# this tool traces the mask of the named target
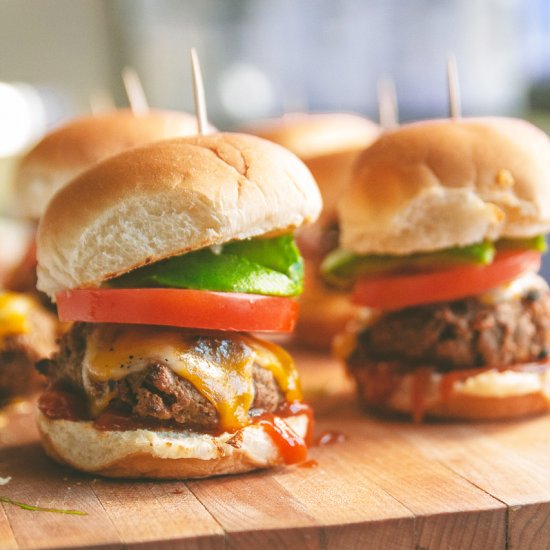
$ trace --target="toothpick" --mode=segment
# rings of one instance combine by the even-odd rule
[[[449,53],[447,57],[447,77],[449,97],[449,117],[452,119],[457,119],[461,117],[461,106],[460,91],[456,57],[453,53]]]
[[[92,90],[91,94],[89,99],[91,111],[93,116],[97,116],[106,111],[111,111],[115,109],[115,105],[114,100],[111,94],[104,89],[98,89],[100,88]]]
[[[397,127],[399,123],[398,116],[398,108],[394,80],[388,77],[383,77],[379,79],[377,87],[379,115],[380,124],[384,130],[388,130]]]
[[[195,48],[191,48],[191,60],[192,66],[193,86],[194,96],[195,112],[197,120],[198,132],[201,136],[207,133],[208,124],[206,106],[204,87],[200,65]]]
[[[125,67],[122,72],[122,78],[132,113],[137,116],[147,114],[149,111],[149,107],[143,88],[141,81],[136,71],[129,67]]]

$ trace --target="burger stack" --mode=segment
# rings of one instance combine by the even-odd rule
[[[544,133],[524,121],[499,117],[430,121],[406,125],[386,133],[359,157],[350,186],[345,190],[338,207],[341,233],[339,248],[324,259],[324,277],[333,285],[350,290],[354,302],[363,308],[353,327],[338,339],[336,349],[355,381],[360,399],[369,409],[410,414],[416,421],[426,417],[481,419],[517,417],[549,410],[550,295],[546,282],[537,274],[550,222],[550,141]]]
[[[298,374],[291,358],[282,348],[250,334],[260,332],[287,332],[292,330],[297,314],[296,296],[302,288],[302,261],[292,236],[293,229],[315,220],[321,210],[321,198],[312,176],[299,159],[282,147],[252,136],[222,133],[162,141],[113,156],[80,175],[55,195],[42,218],[37,235],[38,288],[56,302],[61,320],[75,322],[62,339],[59,353],[38,366],[51,385],[40,397],[38,423],[46,451],[56,460],[84,471],[109,476],[172,478],[199,477],[240,472],[305,460],[312,426],[311,410],[302,402]]]

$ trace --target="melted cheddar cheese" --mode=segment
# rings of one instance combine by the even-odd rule
[[[23,334],[29,332],[29,311],[35,307],[33,300],[22,294],[11,292],[0,292],[0,344],[6,336],[18,334]]]
[[[217,410],[221,428],[230,431],[244,426],[250,422],[248,414],[254,398],[253,367],[257,365],[270,371],[288,401],[301,399],[298,375],[291,357],[277,345],[259,340],[252,336],[243,334],[207,333],[164,327],[101,324],[96,326],[88,338],[87,347],[83,363],[83,375],[85,385],[121,379],[132,373],[137,372],[156,362],[166,365],[181,377],[189,381]],[[97,416],[116,395],[111,389],[91,404],[91,414]]]

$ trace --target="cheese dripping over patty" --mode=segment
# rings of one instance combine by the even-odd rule
[[[165,327],[129,325],[97,324],[89,336],[83,363],[83,379],[86,390],[94,384],[120,380],[129,375],[140,371],[155,363],[164,364],[179,376],[188,381],[214,406],[218,414],[221,429],[229,431],[235,430],[250,423],[249,411],[254,399],[253,369],[255,365],[270,371],[288,402],[301,400],[298,374],[292,359],[283,349],[272,343],[260,340],[250,335],[238,333],[201,332]],[[107,390],[90,404],[92,416],[98,416],[117,395],[112,385],[106,384]]]

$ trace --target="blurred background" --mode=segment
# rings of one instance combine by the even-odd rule
[[[512,114],[534,118],[546,127],[545,114],[550,107],[550,2],[543,0],[247,0],[1,0],[0,11],[0,153],[5,155],[35,139],[40,132],[73,115],[90,111],[90,101],[100,104],[112,98],[117,106],[126,105],[120,74],[124,65],[132,65],[140,74],[148,99],[154,107],[193,110],[189,49],[196,46],[203,66],[210,119],[221,128],[230,128],[249,120],[297,110],[351,110],[377,119],[376,80],[385,75],[395,80],[402,121],[447,114],[445,59],[449,50],[457,54],[464,114]]]
[[[547,130],[550,126],[550,2],[543,0],[262,0],[0,0],[0,190],[0,210],[17,156],[44,132],[69,117],[111,104],[126,106],[120,74],[126,64],[136,68],[151,106],[193,111],[189,49],[196,47],[202,63],[210,121],[221,129],[230,129],[252,120],[300,110],[354,111],[378,119],[376,89],[379,78],[387,75],[395,80],[401,120],[446,116],[448,109],[445,68],[446,55],[451,51],[457,55],[464,114],[516,115],[528,118]]]

